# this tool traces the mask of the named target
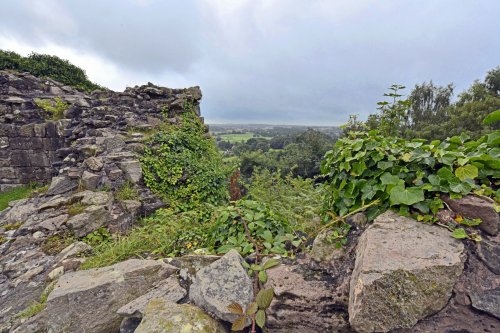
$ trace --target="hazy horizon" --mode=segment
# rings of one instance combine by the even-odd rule
[[[208,123],[252,123],[315,126],[337,126],[346,122],[349,114],[358,114],[362,120],[374,109],[392,83],[407,85],[406,94],[417,83],[433,80],[434,84],[445,85],[453,81],[456,94],[464,90],[476,79],[483,79],[487,71],[499,65],[500,48],[497,18],[500,7],[499,1],[430,1],[390,0],[382,2],[370,0],[351,1],[247,0],[191,0],[181,1],[139,0],[105,1],[22,0],[3,3],[0,15],[0,49],[15,51],[23,55],[33,52],[52,54],[68,60],[85,70],[92,81],[121,92],[127,87],[152,82],[159,85],[176,88],[199,85],[203,91],[202,114]]]

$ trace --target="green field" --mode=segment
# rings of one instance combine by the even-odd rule
[[[245,142],[249,139],[254,137],[254,134],[252,133],[246,133],[242,134],[224,134],[216,135],[219,137],[224,141],[231,142],[229,143]]]

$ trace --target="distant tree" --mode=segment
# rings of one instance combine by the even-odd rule
[[[448,116],[447,112],[450,105],[453,94],[453,84],[449,84],[446,86],[435,86],[431,80],[429,83],[425,82],[421,84],[417,84],[411,92],[409,98],[411,104],[408,110],[408,128],[414,131],[418,131],[429,124],[443,123],[447,120]]]
[[[343,130],[343,135],[347,135],[351,132],[357,132],[366,130],[366,125],[362,121],[358,120],[358,115],[349,115],[349,119],[347,123],[341,126],[342,132]]]
[[[485,81],[486,88],[490,91],[491,94],[498,96],[500,95],[500,66],[497,66],[497,67],[489,71],[486,76]]]

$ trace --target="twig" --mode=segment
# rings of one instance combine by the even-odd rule
[[[363,211],[372,206],[376,205],[380,203],[380,199],[376,199],[370,203],[363,206],[341,217],[336,218],[332,221],[320,228],[318,234],[325,229],[330,227],[336,223],[345,219],[350,216],[362,211]],[[331,214],[330,212],[327,213]]]

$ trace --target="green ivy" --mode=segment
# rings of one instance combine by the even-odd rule
[[[179,124],[170,125],[165,123],[147,142],[147,146],[141,161],[145,183],[152,191],[160,195],[171,205],[183,211],[195,208],[201,203],[206,203],[216,205],[226,202],[228,198],[227,182],[229,173],[223,165],[222,158],[216,147],[215,143],[211,137],[207,135],[205,126],[193,111],[184,113]]]
[[[442,141],[436,140],[429,143],[418,139],[409,141],[398,138],[381,136],[376,130],[365,133],[357,132],[339,140],[331,151],[327,152],[322,163],[322,173],[325,179],[324,209],[337,216],[342,216],[378,199],[381,204],[372,206],[367,210],[368,218],[372,219],[390,206],[399,208],[401,213],[408,213],[411,207],[424,214],[435,213],[444,206],[439,195],[446,193],[453,197],[459,197],[474,191],[492,194],[492,190],[484,192],[484,188],[497,188],[500,171],[500,131],[494,132],[475,141],[470,141],[467,135],[455,136]]]

